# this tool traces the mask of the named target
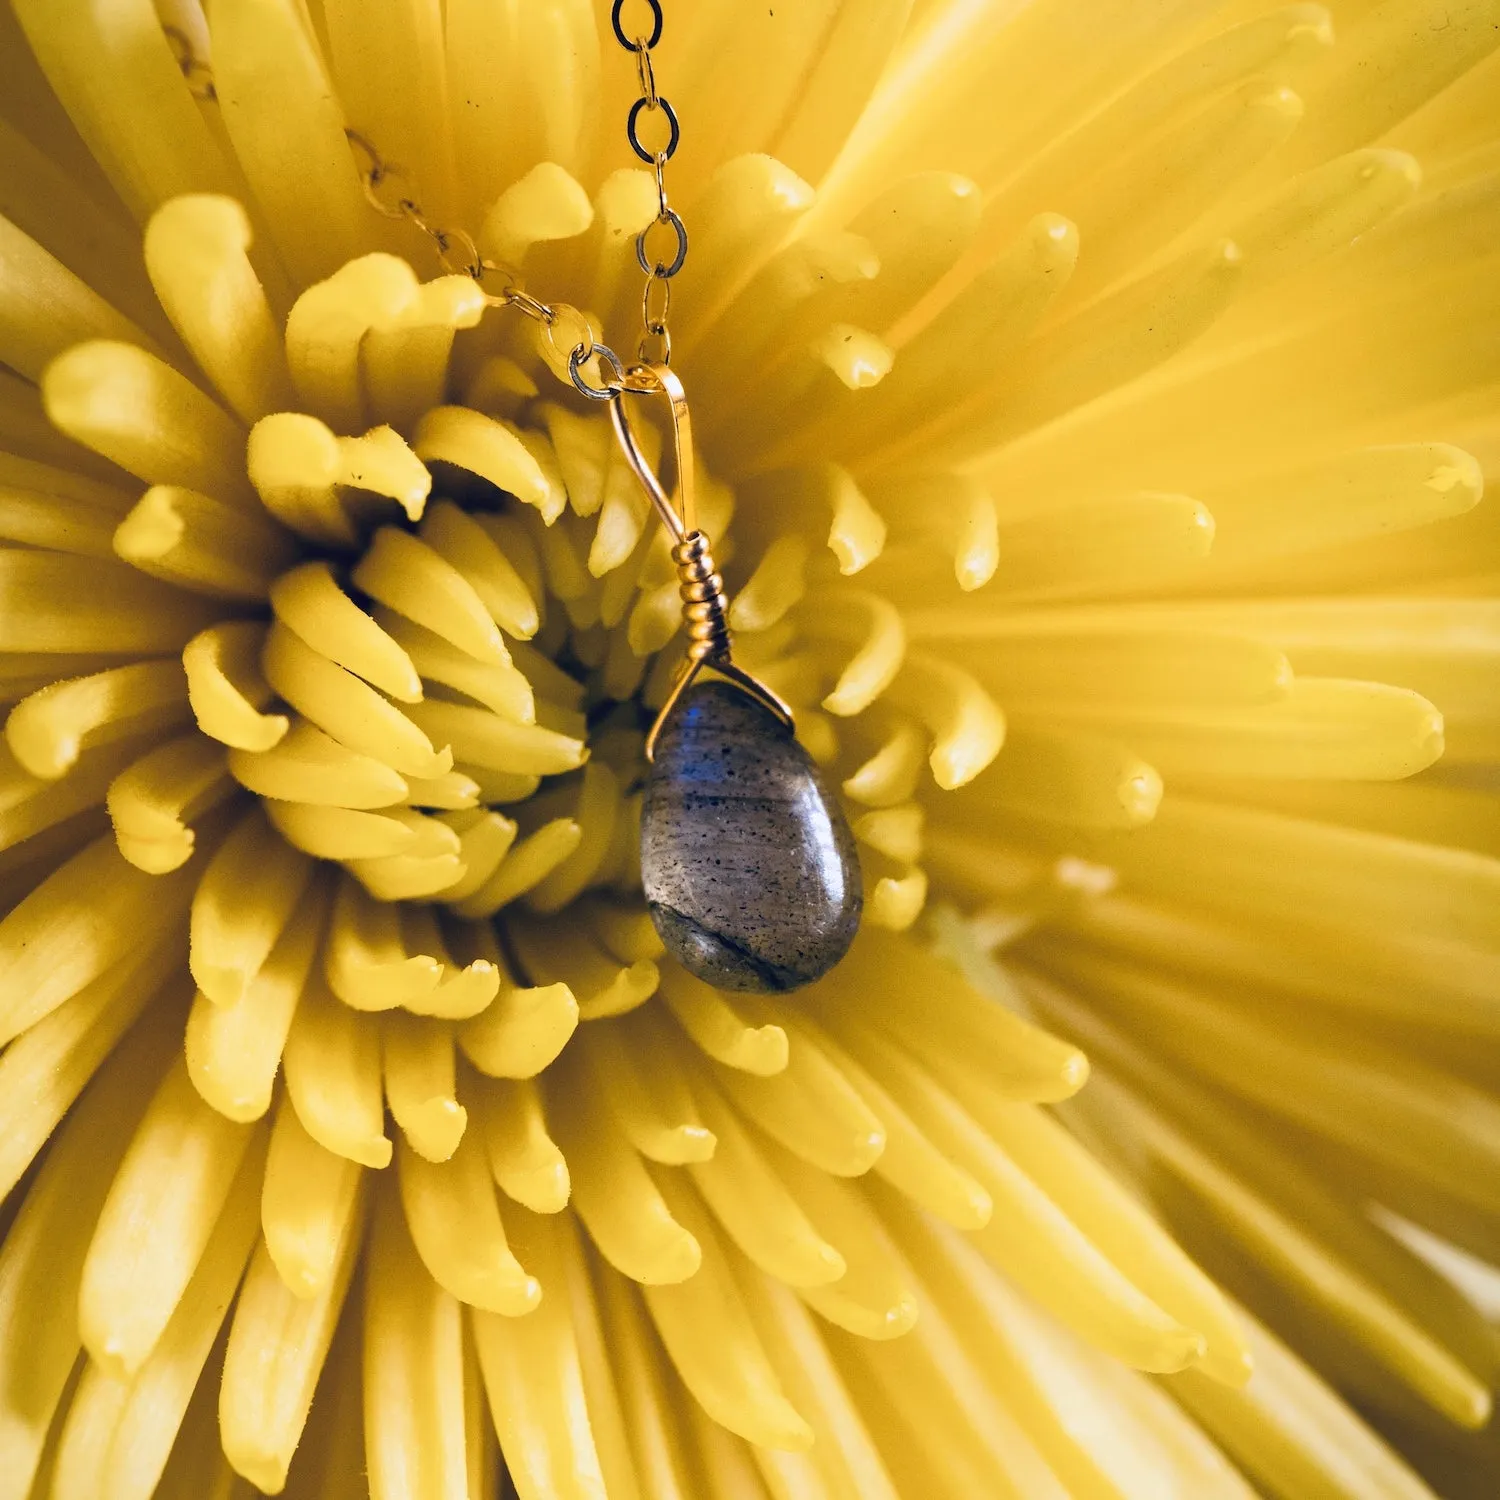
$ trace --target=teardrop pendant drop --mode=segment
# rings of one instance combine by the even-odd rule
[[[780,719],[748,693],[728,682],[699,680],[684,693],[661,730],[644,793],[641,827],[642,876],[649,910],[667,950],[691,972],[718,989],[778,993],[797,989],[821,977],[844,956],[857,930],[862,910],[862,884],[856,846],[840,806],[815,765]]]

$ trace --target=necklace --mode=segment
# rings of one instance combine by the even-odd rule
[[[718,988],[765,992],[794,990],[819,978],[844,956],[858,927],[863,904],[856,846],[837,799],[794,736],[794,716],[776,694],[733,661],[725,590],[707,536],[696,524],[692,430],[686,392],[671,365],[670,284],[686,263],[689,233],[667,196],[666,168],[680,144],[681,124],[667,97],[658,92],[651,57],[665,26],[660,0],[644,0],[650,25],[632,37],[621,19],[627,0],[614,0],[610,17],[615,39],[635,59],[641,92],[627,114],[626,137],[635,154],[654,169],[659,211],[636,238],[636,258],[645,276],[638,359],[627,367],[575,307],[541,301],[523,288],[518,276],[482,254],[466,230],[434,226],[408,192],[390,200],[387,186],[403,179],[367,139],[351,131],[367,199],[381,214],[412,223],[433,242],[445,269],[469,275],[485,288],[488,305],[513,309],[540,323],[551,350],[581,396],[606,403],[616,441],[671,538],[688,643],[686,654],[644,743],[648,766],[641,812],[641,867],[647,906],[664,945],[689,971]],[[636,440],[627,404],[648,397],[665,398],[675,458],[674,492],[668,492]],[[660,115],[668,134],[664,144],[651,150],[639,138],[643,117]],[[666,259],[651,253],[649,240],[671,233]]]

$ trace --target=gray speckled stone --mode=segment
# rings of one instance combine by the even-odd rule
[[[820,977],[844,956],[857,930],[862,908],[861,875],[854,841],[839,805],[810,758],[775,716],[747,693],[725,681],[699,681],[685,694],[659,737],[642,804],[641,853],[645,895],[656,927],[670,953],[695,975],[719,989],[766,992],[794,990]]]

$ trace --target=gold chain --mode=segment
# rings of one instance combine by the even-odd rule
[[[445,272],[470,276],[484,288],[489,306],[513,308],[539,324],[555,358],[566,366],[575,388],[592,399],[609,400],[632,384],[613,350],[595,340],[586,316],[569,304],[544,302],[524,289],[518,272],[482,254],[473,236],[464,229],[436,225],[427,217],[406,169],[384,159],[372,141],[356,130],[344,130],[356,159],[364,195],[373,209],[386,218],[408,222],[432,242]],[[688,246],[686,226],[668,201],[664,171],[679,145],[681,126],[669,100],[657,90],[651,55],[663,32],[661,0],[640,0],[649,14],[649,27],[632,38],[621,19],[628,0],[612,0],[611,25],[618,43],[635,58],[641,94],[629,110],[625,136],[634,153],[654,169],[658,213],[636,236],[636,259],[646,277],[642,299],[642,334],[637,347],[641,366],[671,364],[670,282],[685,264]],[[163,28],[180,70],[197,98],[216,98],[210,66],[194,55],[188,36],[175,26]],[[638,135],[643,115],[662,115],[668,132],[665,144],[649,150]],[[671,238],[663,243],[664,260],[648,250],[648,239],[659,230],[671,230]],[[583,367],[597,355],[600,384],[592,385]]]

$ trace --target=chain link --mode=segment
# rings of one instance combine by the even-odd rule
[[[664,170],[680,144],[680,122],[669,100],[658,91],[651,54],[663,34],[663,17],[660,0],[636,0],[637,6],[649,14],[650,30],[630,33],[623,22],[623,13],[629,0],[613,0],[610,23],[619,46],[634,54],[641,96],[631,105],[626,122],[626,139],[637,156],[653,168],[657,197],[657,214],[636,237],[636,259],[647,280],[642,297],[642,334],[637,350],[643,363],[670,364],[671,340],[668,324],[671,279],[683,269],[688,251],[688,234],[681,216],[670,206]],[[649,150],[639,137],[643,116],[659,114],[664,117],[667,133],[665,145]],[[657,255],[647,247],[654,231],[659,243],[663,228],[672,231],[671,254]]]

